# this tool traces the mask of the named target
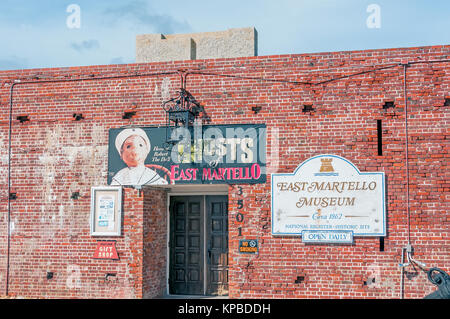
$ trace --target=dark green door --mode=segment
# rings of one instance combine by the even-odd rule
[[[171,197],[170,244],[170,262],[169,285],[169,292],[172,294],[190,294],[195,295],[204,293],[204,235],[203,226],[204,196],[190,196],[188,197]]]
[[[228,229],[227,196],[172,196],[170,206],[170,237],[169,290],[170,294],[211,295],[228,295]]]
[[[227,196],[206,196],[206,206],[208,215],[207,224],[207,270],[207,295],[228,295],[228,200]]]

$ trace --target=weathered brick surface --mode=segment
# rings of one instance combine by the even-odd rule
[[[158,190],[149,188],[145,188],[144,193],[144,220],[143,247],[143,297],[147,298],[162,297],[166,292],[166,284],[167,280],[166,271],[168,262],[166,257],[167,253],[167,196],[165,191]]]
[[[305,159],[323,153],[332,153],[349,159],[362,171],[384,171],[387,184],[387,234],[384,251],[380,251],[378,238],[356,238],[352,246],[322,245],[304,245],[300,238],[273,237],[270,232],[270,174],[266,184],[242,185],[243,195],[238,195],[237,186],[229,186],[229,270],[230,298],[398,298],[400,294],[400,254],[408,239],[407,221],[403,81],[403,66],[398,66],[319,85],[304,85],[254,80],[249,77],[308,82],[318,82],[371,69],[373,65],[381,66],[416,61],[448,59],[450,46],[429,47],[172,62],[10,71],[0,71],[0,144],[0,193],[0,295],[5,294],[7,239],[8,123],[11,80],[90,79],[81,81],[16,85],[14,89],[12,139],[12,189],[19,197],[11,202],[11,229],[9,293],[15,296],[55,298],[137,298],[158,296],[165,290],[167,219],[166,195],[162,191],[125,189],[123,235],[117,238],[101,238],[116,240],[120,261],[92,260],[97,239],[89,236],[90,186],[106,185],[108,129],[131,123],[121,118],[124,110],[135,109],[138,115],[131,121],[137,125],[163,125],[165,120],[162,102],[173,96],[180,83],[178,74],[110,79],[94,79],[103,76],[168,72],[184,69],[241,76],[237,78],[192,74],[187,77],[187,89],[204,105],[212,124],[263,123],[267,124],[270,172],[291,172]],[[450,96],[449,62],[412,64],[407,70],[410,189],[410,235],[417,259],[450,272],[449,203],[449,136],[450,126],[449,109],[443,101]],[[420,298],[434,289],[422,272],[409,267],[404,286],[406,298]],[[237,255],[238,227],[242,227],[242,238],[258,238],[260,243],[259,256]],[[383,120],[383,156],[377,155],[376,120]],[[236,222],[237,199],[244,199],[244,223]],[[302,113],[303,104],[313,103],[314,112]],[[15,118],[20,115],[29,115],[30,121],[21,124]],[[395,109],[381,109],[385,101],[394,101]],[[105,281],[105,273],[117,273],[116,281]],[[370,275],[376,277],[375,285],[363,285]],[[85,120],[73,121],[72,113],[82,113]],[[69,197],[77,190],[83,196],[75,201]],[[56,274],[52,280],[46,279],[47,270]],[[252,112],[252,106],[263,107],[257,115]],[[295,283],[298,276],[304,276],[304,282]]]

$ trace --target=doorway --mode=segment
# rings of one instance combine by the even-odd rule
[[[169,209],[170,213],[169,259],[169,294],[219,296],[228,296],[228,197],[224,195],[202,195],[200,196],[171,196]]]

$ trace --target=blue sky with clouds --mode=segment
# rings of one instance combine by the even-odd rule
[[[446,0],[284,0],[229,0],[225,1],[205,0],[164,0],[144,0],[0,0],[0,36],[1,40],[0,61],[0,70],[14,69],[126,63],[133,63],[135,59],[135,35],[147,33],[184,33],[218,31],[230,28],[255,27],[258,32],[258,55],[265,55],[387,48],[450,44],[450,1]],[[371,14],[366,8],[371,4],[376,4],[380,7],[381,28],[368,28],[366,21]],[[71,14],[67,9],[72,3],[80,6],[80,28],[69,28],[66,23]]]

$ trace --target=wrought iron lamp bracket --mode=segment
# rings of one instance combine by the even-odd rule
[[[172,145],[178,142],[177,140],[172,140],[171,138],[173,130],[180,127],[189,128],[189,126],[193,125],[196,118],[203,110],[203,107],[196,100],[190,92],[185,89],[186,79],[187,73],[183,72],[181,76],[182,87],[177,92],[177,96],[168,100],[163,103],[162,107],[166,113],[166,146]]]

